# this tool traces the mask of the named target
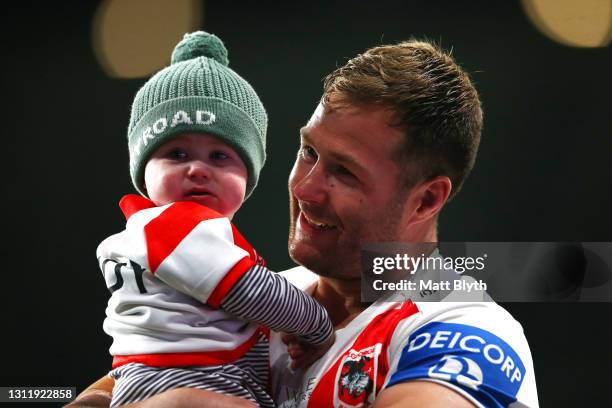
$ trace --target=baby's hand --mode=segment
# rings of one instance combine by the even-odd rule
[[[297,336],[288,334],[282,334],[282,340],[287,346],[287,351],[292,360],[290,367],[292,369],[306,369],[318,359],[326,353],[328,349],[332,346],[335,340],[335,334],[333,334],[323,343],[319,345],[314,345],[306,343],[299,339]]]

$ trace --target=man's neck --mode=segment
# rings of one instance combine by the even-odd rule
[[[366,303],[361,301],[361,279],[348,280],[319,276],[318,280],[312,295],[327,311],[334,326],[337,329],[343,328],[368,307],[372,303]],[[404,236],[399,239],[400,242],[437,242],[437,231],[435,219],[430,222],[416,226],[409,235]]]
[[[314,290],[313,297],[325,307],[335,328],[338,329],[345,326],[370,305],[361,301],[361,284],[360,279],[352,280],[342,280],[326,277],[320,277]]]

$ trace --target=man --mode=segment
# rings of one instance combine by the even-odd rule
[[[448,55],[426,42],[410,41],[395,45],[375,47],[358,56],[326,77],[322,101],[301,133],[301,147],[289,180],[291,215],[289,253],[300,266],[284,275],[304,288],[327,309],[336,329],[336,342],[329,351],[306,370],[292,368],[289,356],[297,357],[293,339],[273,334],[271,340],[272,389],[279,407],[420,407],[527,406],[538,406],[534,372],[530,352],[521,327],[508,313],[494,303],[395,302],[388,298],[369,304],[361,302],[361,251],[365,244],[375,242],[437,242],[437,217],[447,200],[458,192],[474,164],[482,127],[482,113],[477,93],[467,76]],[[179,405],[182,398],[212,403],[217,401],[198,390],[177,390],[165,400]],[[103,379],[91,389],[107,390],[113,385]],[[150,400],[140,406],[161,406]]]

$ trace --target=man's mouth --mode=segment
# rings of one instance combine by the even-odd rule
[[[301,210],[301,214],[305,222],[311,227],[320,229],[325,230],[330,230],[335,229],[338,227],[337,226],[328,222],[324,220],[319,220],[312,216],[307,215],[302,211]]]

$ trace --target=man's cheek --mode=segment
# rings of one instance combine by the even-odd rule
[[[290,195],[291,194],[296,183],[296,178],[298,177],[299,167],[300,167],[299,163],[299,159],[296,159],[289,176],[288,183]]]

